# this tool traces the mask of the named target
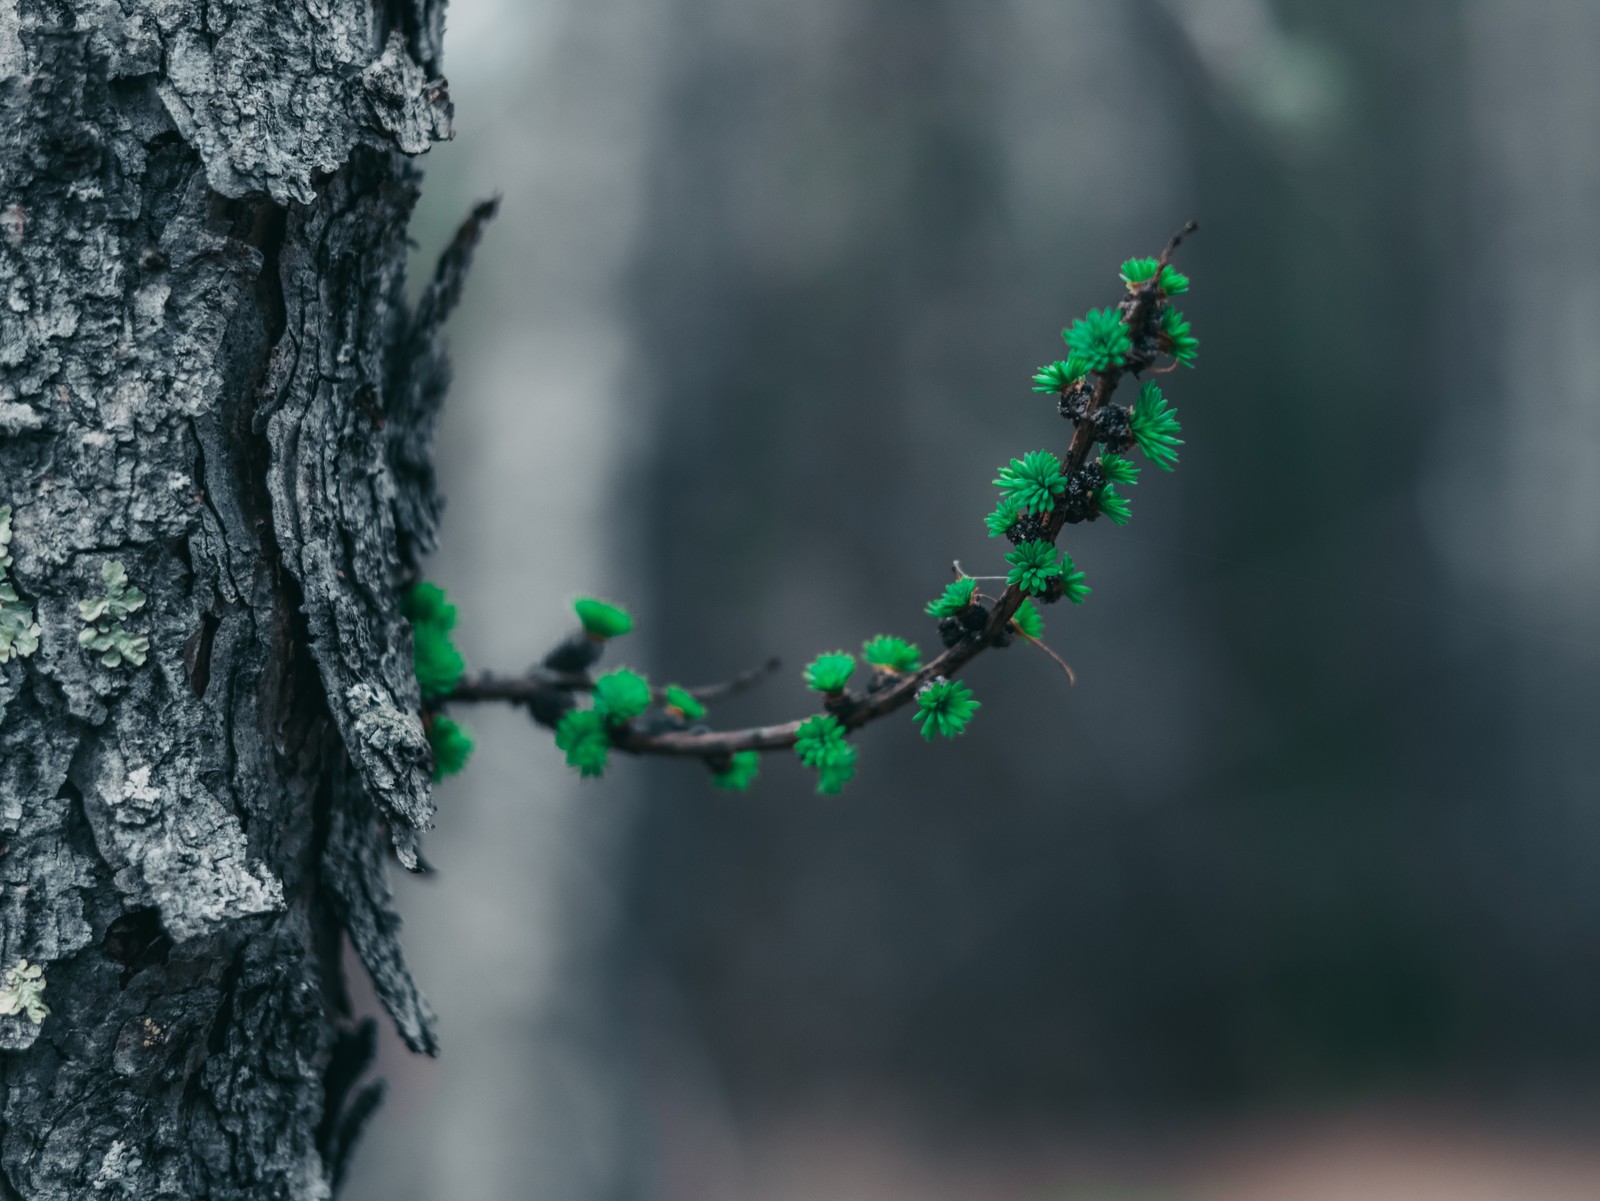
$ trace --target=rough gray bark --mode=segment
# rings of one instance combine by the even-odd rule
[[[387,842],[409,866],[430,819],[429,758],[396,590],[431,544],[438,507],[426,447],[447,374],[436,340],[486,209],[476,214],[414,317],[402,300],[405,229],[418,181],[406,158],[449,132],[450,104],[438,66],[443,0],[335,0],[313,5],[224,0],[0,0],[0,503],[13,509],[9,581],[40,627],[38,648],[0,666],[0,1197],[328,1197],[379,1087],[352,1088],[370,1056],[372,1031],[351,1021],[338,964],[346,930],[409,1045],[434,1054],[431,1016],[404,969],[384,875]],[[101,595],[110,562],[149,598],[123,625],[149,642],[147,658],[113,665],[80,646],[80,602]],[[22,961],[43,968],[45,1019],[4,1001]]]

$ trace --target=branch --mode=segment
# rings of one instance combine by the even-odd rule
[[[1132,260],[1124,265],[1125,293],[1114,309],[1097,310],[1071,329],[1069,359],[1035,375],[1036,391],[1055,391],[1060,413],[1076,425],[1063,459],[1042,452],[1006,470],[1022,476],[998,481],[1009,498],[997,514],[1017,514],[1004,531],[1013,543],[1054,543],[1066,524],[1097,518],[1106,481],[1103,468],[1087,464],[1095,445],[1117,454],[1136,441],[1155,464],[1170,470],[1177,426],[1158,399],[1153,417],[1143,406],[1106,413],[1121,379],[1151,370],[1162,356],[1188,362],[1196,345],[1163,289],[1172,256],[1197,226],[1192,221],[1171,237],[1157,259]],[[633,620],[624,610],[587,598],[577,602],[585,627],[547,655],[544,666],[514,680],[482,675],[436,691],[435,705],[500,701],[526,706],[536,721],[554,728],[571,764],[587,775],[600,773],[608,748],[631,754],[702,758],[724,779],[735,754],[794,748],[811,717],[779,724],[718,731],[698,725],[700,702],[725,698],[751,687],[779,668],[776,659],[724,682],[691,689],[649,689],[643,678],[624,671],[594,678],[589,672],[609,638],[629,632]],[[821,710],[836,719],[835,740],[907,705],[935,680],[952,680],[986,648],[1008,645],[1019,634],[1043,646],[1012,623],[1030,593],[1047,603],[1063,596],[1061,572],[1048,563],[1036,564],[1030,581],[1026,557],[1015,573],[1023,583],[1009,583],[986,610],[982,594],[968,593],[951,602],[939,627],[947,648],[915,671],[872,666],[865,688],[822,693]],[[595,693],[595,709],[575,711],[577,693]],[[853,770],[854,748],[845,745],[845,770],[840,782]],[[1174,291],[1186,291],[1188,282],[1174,272]],[[1047,470],[1034,480],[1039,463]]]
[[[668,731],[654,734],[629,731],[616,742],[617,749],[640,755],[719,757],[747,750],[765,751],[792,747],[803,718],[782,724],[727,731]],[[962,667],[984,649],[987,642],[968,639],[949,649],[918,671],[899,675],[886,687],[863,694],[846,693],[839,701],[826,700],[823,706],[849,730],[855,730],[906,705],[923,686],[939,676],[954,677]]]
[[[690,694],[700,701],[720,700],[750,690],[781,669],[782,660],[773,656],[760,666],[746,670],[726,681],[687,689]]]
[[[594,679],[588,673],[564,672],[536,668],[521,677],[499,677],[487,672],[474,677],[464,677],[439,699],[439,703],[471,703],[502,702],[535,707],[557,695],[593,691]],[[694,698],[701,701],[718,700],[750,690],[781,668],[781,659],[774,657],[760,665],[746,670],[728,680],[685,689]],[[651,690],[655,700],[664,700],[667,694],[663,687]]]
[[[546,699],[576,691],[591,691],[593,686],[592,678],[582,673],[564,673],[531,669],[525,676],[506,678],[486,673],[470,678],[465,677],[450,691],[440,698],[441,704],[503,702],[519,705],[534,705]]]

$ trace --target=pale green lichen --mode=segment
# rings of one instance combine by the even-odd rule
[[[41,1025],[51,1012],[42,999],[46,986],[42,968],[23,959],[0,976],[0,1016],[23,1014],[36,1025]]]
[[[103,565],[101,575],[107,591],[103,596],[79,602],[80,615],[86,624],[79,636],[80,647],[99,656],[102,667],[115,668],[126,662],[136,667],[145,664],[149,648],[149,639],[128,629],[124,620],[145,605],[146,595],[129,582],[124,565],[119,560],[109,560]]]
[[[0,664],[33,654],[38,648],[41,629],[35,621],[32,608],[23,603],[7,575],[12,563],[9,548],[12,536],[11,506],[0,506]]]

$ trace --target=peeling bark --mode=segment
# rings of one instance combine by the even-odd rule
[[[415,867],[417,836],[431,823],[430,762],[397,592],[431,544],[439,511],[427,446],[448,373],[438,336],[489,208],[474,214],[415,316],[403,302],[404,235],[418,180],[406,157],[449,135],[449,94],[438,70],[443,0],[256,5],[242,0],[0,0],[0,505],[13,508],[8,579],[41,628],[38,650],[0,664],[0,976],[23,960],[43,968],[45,1019],[0,1011],[0,1199],[86,1196],[326,1198],[382,1088],[358,1083],[371,1054],[371,1026],[353,1023],[338,964],[346,932],[410,1047],[436,1054],[432,1016],[405,968],[385,876],[387,848]],[[80,645],[80,602],[103,593],[102,570],[115,561],[147,599],[122,620],[150,642],[146,662],[108,667]]]

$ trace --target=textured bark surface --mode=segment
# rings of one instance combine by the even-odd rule
[[[431,1017],[401,960],[385,876],[388,844],[410,866],[431,815],[429,759],[396,591],[431,544],[438,510],[426,445],[448,372],[436,339],[486,210],[476,214],[414,317],[403,302],[404,232],[418,181],[406,158],[449,132],[450,106],[438,65],[443,3],[357,0],[257,4],[244,0],[0,0],[0,505],[13,508],[10,581],[42,629],[37,651],[0,664],[0,982],[22,961],[42,967],[48,1016],[0,1015],[0,1197],[325,1197],[337,1183],[353,1135],[378,1101],[378,1086],[357,1087],[373,1031],[350,1020],[339,965],[345,931],[411,1047],[434,1054]],[[147,659],[111,667],[81,647],[79,602],[102,594],[105,564],[118,562],[148,599],[125,626],[150,640]]]

